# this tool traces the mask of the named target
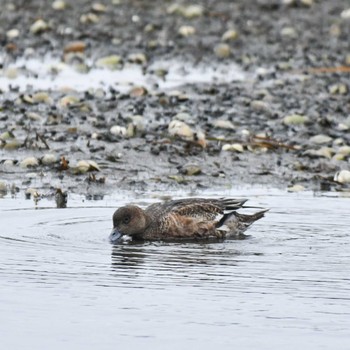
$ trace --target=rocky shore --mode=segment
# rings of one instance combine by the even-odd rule
[[[350,186],[350,6],[346,0],[323,1],[311,0],[200,1],[193,3],[181,1],[146,1],[106,0],[98,2],[83,0],[72,1],[12,0],[3,5],[0,14],[0,37],[3,49],[0,55],[0,193],[24,191],[38,196],[58,190],[100,196],[120,189],[159,190],[226,188],[254,184],[293,190],[348,191]]]

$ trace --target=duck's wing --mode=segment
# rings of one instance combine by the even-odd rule
[[[157,206],[153,205],[151,206],[153,211],[156,210],[161,215],[176,214],[185,217],[195,218],[202,221],[210,221],[219,222],[226,215],[242,207],[247,200],[230,198],[211,199],[205,198],[190,198],[188,199],[182,199],[165,202]]]

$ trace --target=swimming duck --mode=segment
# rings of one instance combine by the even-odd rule
[[[132,205],[123,206],[115,211],[113,215],[113,229],[110,235],[111,242],[117,242],[122,236],[126,235],[131,237],[135,240],[188,240],[211,239],[222,239],[240,235],[254,222],[262,218],[267,210],[263,210],[251,215],[247,215],[236,213],[239,208],[248,208],[243,206],[247,199],[222,198],[218,199],[198,198],[173,200],[160,203],[156,203],[151,205],[145,209]]]

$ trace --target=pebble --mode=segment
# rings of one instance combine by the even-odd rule
[[[202,171],[201,167],[196,164],[190,163],[188,163],[181,167],[180,172],[181,174],[189,176],[196,176],[201,174],[202,172]]]
[[[184,122],[189,121],[193,118],[192,117],[189,113],[183,112],[181,112],[177,114],[172,118],[174,119],[184,121]]]
[[[50,165],[58,162],[59,160],[59,159],[56,155],[51,153],[46,153],[41,159],[42,164],[46,165]]]
[[[309,118],[307,116],[296,114],[291,114],[293,115],[289,115],[285,117],[284,116],[283,123],[286,125],[300,125],[304,124],[309,121]]]
[[[348,92],[348,87],[347,85],[343,83],[338,83],[340,84],[334,84],[329,87],[329,91],[331,94],[335,94],[346,95]]]
[[[106,68],[112,70],[114,70],[118,68],[122,62],[122,60],[121,56],[117,55],[112,55],[104,57],[103,57],[97,60],[96,63],[96,67],[101,68]]]
[[[78,174],[83,174],[90,171],[100,171],[100,168],[96,162],[91,160],[79,160],[77,164],[75,168],[74,167],[74,172]]]
[[[334,181],[344,184],[346,183],[350,183],[350,171],[346,170],[342,170],[338,172],[334,175]]]
[[[93,11],[103,13],[107,11],[107,7],[104,4],[100,3],[93,3],[92,5],[92,9]]]
[[[18,77],[19,73],[17,68],[14,67],[11,67],[7,68],[4,72],[4,76],[9,79],[16,79]]]
[[[60,107],[67,108],[72,105],[74,105],[80,102],[79,98],[78,98],[75,96],[70,95],[66,95],[59,100],[58,104]]]
[[[244,151],[243,145],[238,143],[233,143],[235,144],[226,144],[222,146],[222,150],[225,151],[229,151],[234,152],[243,153]]]
[[[56,0],[52,3],[52,7],[54,10],[61,11],[65,9],[66,9],[66,5],[65,1],[61,0]]]
[[[184,37],[188,37],[194,35],[196,31],[196,29],[192,26],[184,25],[180,27],[178,31],[179,34]]]
[[[182,8],[182,15],[186,18],[191,19],[193,18],[202,16],[204,12],[203,8],[201,5],[193,4],[195,5],[190,5]]]
[[[80,22],[84,24],[88,24],[90,23],[95,24],[99,22],[100,18],[96,14],[92,13],[87,13],[89,14],[83,14],[80,18]]]
[[[321,134],[311,137],[309,141],[312,143],[317,144],[326,144],[331,142],[332,140],[332,138],[326,135]]]
[[[12,140],[11,140],[7,142],[6,143],[3,147],[5,150],[14,150],[20,148],[22,145],[23,144],[19,141],[15,139],[14,139]]]
[[[323,147],[315,151],[314,149],[308,150],[303,153],[303,155],[305,155],[318,158],[319,157],[323,157],[329,159],[331,159],[335,152],[333,148],[325,147]]]
[[[73,42],[69,42],[64,48],[64,53],[81,53],[85,51],[86,47],[86,46],[85,42],[81,41],[71,41]]]
[[[20,33],[18,29],[14,28],[15,29],[12,29],[6,32],[6,34],[7,38],[11,40],[16,38],[18,37]]]
[[[263,101],[259,100],[255,100],[251,101],[250,105],[252,108],[254,110],[258,112],[263,111],[270,111],[270,107],[269,104]]]
[[[287,37],[293,38],[297,37],[297,33],[295,29],[292,27],[286,27],[282,28],[282,29],[280,33],[282,36]]]
[[[229,45],[228,44],[220,43],[214,47],[214,52],[217,57],[220,58],[224,59],[229,57],[231,54],[231,50]]]
[[[342,19],[350,19],[350,8],[343,10],[340,15]]]
[[[234,130],[235,128],[234,124],[231,121],[222,119],[216,119],[218,120],[214,120],[213,123],[212,123],[215,128],[227,130]]]
[[[127,129],[125,127],[117,125],[115,125],[110,128],[110,133],[117,136],[126,136],[127,134]]]
[[[222,36],[221,40],[224,41],[232,41],[237,39],[238,37],[238,32],[236,30],[230,29],[231,30],[227,30]]]
[[[1,181],[0,182],[0,195],[3,195],[7,193],[7,184],[5,182]]]
[[[172,120],[169,125],[168,128],[169,134],[173,136],[179,136],[179,137],[192,140],[194,136],[194,133],[190,126],[184,122],[179,120]]]
[[[36,93],[35,92],[32,96],[32,99],[34,103],[44,103],[49,105],[53,104],[53,100],[48,93],[40,91]]]
[[[141,53],[133,53],[135,54],[130,54],[128,57],[128,61],[132,63],[141,64],[146,64],[147,62],[147,58],[145,54]]]
[[[343,146],[339,148],[337,152],[339,154],[341,154],[345,156],[350,156],[350,146]]]
[[[300,192],[305,190],[305,187],[299,184],[296,184],[287,188],[288,192]]]
[[[31,167],[35,167],[39,165],[39,162],[37,158],[33,157],[28,157],[24,159],[20,162],[20,167],[25,168]]]
[[[43,20],[41,19],[39,19],[33,23],[30,28],[30,32],[34,34],[38,34],[45,31],[49,28],[48,24]]]
[[[15,136],[12,131],[6,131],[1,134],[0,135],[0,140],[5,141],[10,140],[15,138]]]
[[[147,95],[148,92],[146,88],[142,86],[137,86],[133,88],[132,88],[129,93],[130,97],[139,97]]]

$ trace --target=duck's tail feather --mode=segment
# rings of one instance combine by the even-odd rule
[[[256,221],[262,218],[269,209],[265,209],[250,215],[237,213],[235,211],[224,215],[221,220],[217,223],[216,227],[220,230],[226,231],[228,236],[238,235],[244,233],[248,228],[252,224]]]

